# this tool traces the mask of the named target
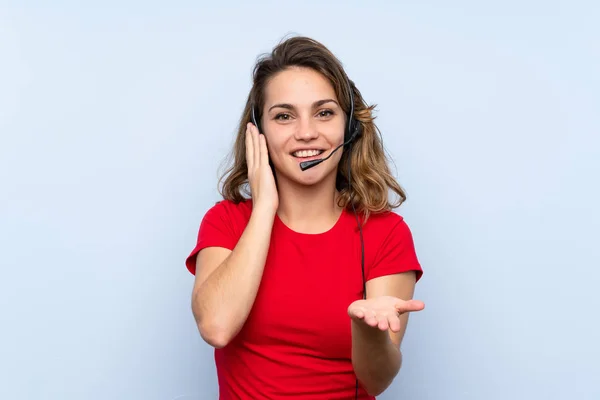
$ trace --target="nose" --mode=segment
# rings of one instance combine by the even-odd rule
[[[296,130],[295,139],[302,141],[309,141],[314,139],[318,137],[319,133],[315,122],[311,117],[307,117],[305,118],[300,118],[299,120],[298,129]]]

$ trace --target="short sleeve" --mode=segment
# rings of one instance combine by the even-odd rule
[[[393,226],[382,242],[375,256],[373,263],[367,272],[366,280],[369,280],[378,277],[412,271],[416,272],[417,281],[422,277],[423,271],[417,257],[412,234],[404,219],[400,218]]]
[[[196,255],[203,249],[209,247],[221,247],[233,250],[238,240],[235,230],[234,224],[224,202],[219,202],[207,211],[200,224],[196,245],[185,261],[186,266],[190,273],[195,274],[196,266]]]

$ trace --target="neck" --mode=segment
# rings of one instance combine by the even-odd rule
[[[343,209],[337,205],[338,193],[335,187],[335,173],[332,176],[325,179],[317,185],[309,186],[298,185],[286,180],[278,180],[279,206],[277,213],[279,217],[289,228],[298,232],[315,234],[327,231],[336,223]]]

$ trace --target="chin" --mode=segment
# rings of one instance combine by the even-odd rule
[[[299,170],[292,178],[294,183],[305,186],[312,186],[317,184],[324,180],[325,176],[318,171],[314,171],[312,168],[311,170],[303,171]]]

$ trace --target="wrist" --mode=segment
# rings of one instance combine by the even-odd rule
[[[268,204],[257,202],[253,204],[252,212],[252,216],[258,216],[259,219],[273,219],[275,216],[278,208]]]

